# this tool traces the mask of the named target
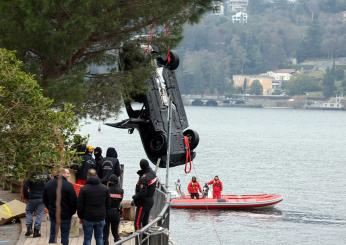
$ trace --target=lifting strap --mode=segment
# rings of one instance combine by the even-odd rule
[[[184,142],[186,154],[185,168],[184,170],[186,174],[190,173],[192,169],[192,164],[191,151],[190,147],[189,138],[188,136],[184,136]]]
[[[169,37],[170,36],[170,32],[168,24],[164,24],[164,31],[165,37]],[[170,64],[171,60],[170,47],[168,44],[168,49],[167,53],[166,57],[167,55],[167,64]]]

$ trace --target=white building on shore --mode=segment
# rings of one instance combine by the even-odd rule
[[[247,23],[248,17],[247,13],[243,12],[239,12],[233,15],[232,16],[232,23]]]
[[[277,81],[289,81],[291,78],[296,72],[296,70],[294,69],[278,69],[280,70],[269,71],[265,74],[273,78]]]
[[[248,2],[248,0],[226,0],[227,8],[229,12],[237,13],[238,12],[247,12]]]

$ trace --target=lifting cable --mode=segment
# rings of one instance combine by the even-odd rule
[[[217,240],[220,245],[222,245],[222,242],[218,233],[215,222],[213,218],[210,214],[210,210],[209,210],[207,205],[206,204],[207,214],[208,218],[211,220],[214,233],[215,233]],[[193,170],[196,177],[198,178],[198,175],[197,170],[195,167]]]

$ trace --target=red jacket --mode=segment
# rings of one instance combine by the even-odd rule
[[[193,182],[191,181],[188,185],[188,192],[191,193],[197,193],[199,192],[197,191],[202,192],[202,190],[199,183],[197,182]]]
[[[216,192],[221,192],[223,188],[223,185],[221,181],[220,180],[216,181],[214,179],[210,181],[206,184],[211,185],[212,183],[213,187],[213,191]]]

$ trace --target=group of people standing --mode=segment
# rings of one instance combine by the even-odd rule
[[[205,199],[207,196],[207,191],[202,191],[202,189],[200,185],[195,176],[194,175],[188,185],[188,191],[191,197],[191,199],[199,199],[200,197],[200,193],[199,195],[200,192]],[[221,181],[218,176],[215,176],[212,180],[206,183],[205,184],[205,189],[208,190],[208,185],[212,185],[213,187],[213,199],[221,199],[221,193],[223,189],[223,185]]]
[[[45,207],[47,207],[51,225],[50,232],[49,243],[55,243],[57,232],[60,228],[61,234],[61,244],[68,245],[72,217],[76,212],[83,226],[84,236],[84,241],[83,245],[87,245],[91,244],[91,240],[94,232],[96,245],[109,245],[108,239],[110,228],[115,241],[120,240],[118,229],[120,221],[121,204],[124,192],[120,187],[119,178],[121,171],[115,148],[107,148],[106,158],[102,158],[102,149],[99,147],[93,148],[89,146],[84,148],[85,152],[80,154],[83,163],[76,168],[76,183],[83,186],[80,190],[78,198],[73,185],[69,180],[70,174],[69,169],[65,168],[60,169],[50,177],[50,175],[34,175],[24,182],[23,189],[24,198],[27,200],[26,215],[26,219],[27,231],[24,236],[41,237],[40,231],[42,218],[44,214]],[[135,227],[136,231],[148,223],[150,211],[154,203],[153,198],[157,181],[155,172],[151,169],[147,160],[143,159],[140,162],[140,169],[137,173],[139,176],[132,202],[136,207]],[[36,213],[36,219],[33,225],[33,214]],[[61,188],[60,195],[57,195],[58,186]],[[60,205],[57,207],[57,199],[60,199]],[[59,222],[61,227],[56,227]],[[95,158],[91,155],[94,153]]]

